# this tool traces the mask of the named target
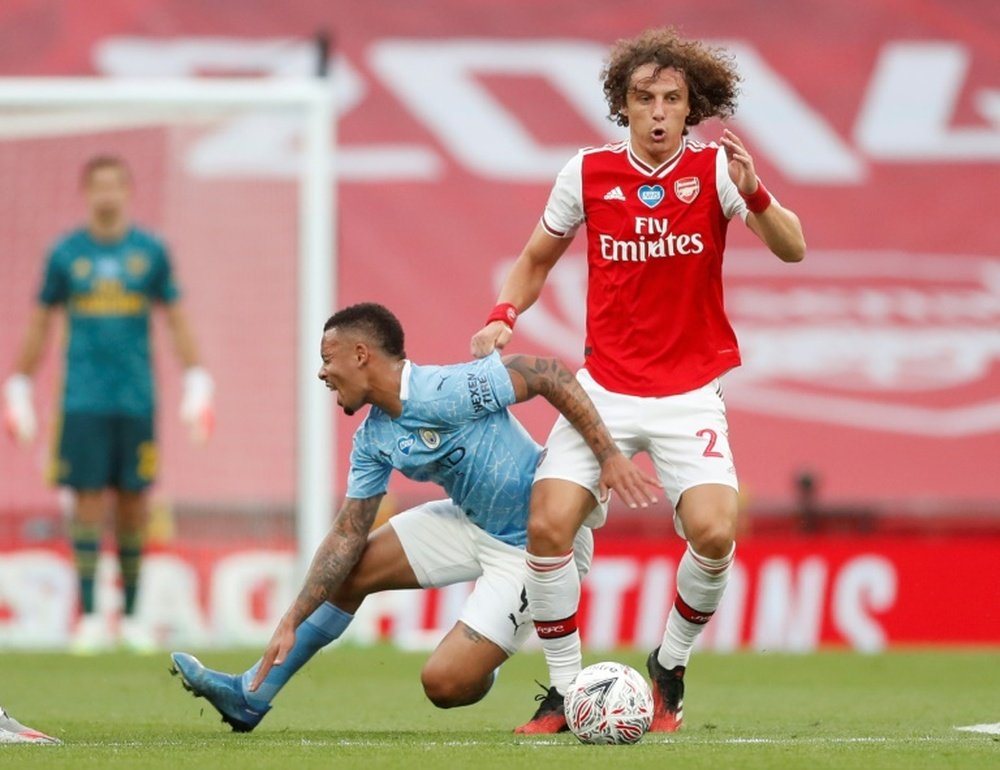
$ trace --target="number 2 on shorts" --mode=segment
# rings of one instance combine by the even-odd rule
[[[714,447],[717,441],[718,436],[715,430],[706,428],[698,431],[695,435],[700,438],[708,437],[708,442],[703,454],[704,457],[717,458],[723,458],[724,456],[721,452],[715,451]]]

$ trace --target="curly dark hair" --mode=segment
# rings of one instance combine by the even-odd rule
[[[404,346],[404,332],[401,324],[394,314],[382,305],[371,302],[363,302],[343,308],[330,317],[324,325],[324,332],[334,329],[348,329],[361,334],[371,340],[389,356],[402,359],[406,357]]]
[[[712,48],[700,41],[683,39],[672,26],[648,30],[633,38],[618,40],[611,49],[608,62],[602,73],[605,97],[609,107],[609,119],[623,126],[628,126],[628,119],[621,112],[625,105],[632,75],[639,66],[651,63],[656,66],[654,78],[665,68],[675,68],[684,76],[689,92],[690,113],[686,120],[686,126],[693,126],[710,117],[728,118],[735,114],[740,78],[733,56],[722,48]]]

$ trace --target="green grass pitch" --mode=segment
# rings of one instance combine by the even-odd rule
[[[534,711],[535,678],[544,678],[544,662],[539,654],[521,654],[507,663],[490,695],[475,707],[438,711],[423,698],[418,675],[424,656],[383,646],[366,649],[342,647],[321,654],[278,696],[274,709],[252,735],[229,733],[206,701],[193,699],[168,672],[168,656],[137,657],[121,654],[76,658],[60,654],[0,654],[0,702],[22,721],[63,738],[63,746],[0,745],[0,766],[23,769],[204,768],[251,770],[258,768],[504,768],[547,766],[574,768],[832,768],[1000,768],[1000,736],[956,731],[955,726],[1000,722],[1000,649],[961,652],[909,651],[868,657],[834,652],[803,656],[769,655],[696,655],[689,670],[685,729],[675,736],[648,735],[636,746],[582,746],[570,735],[521,738],[510,731]],[[212,667],[238,671],[253,662],[255,652],[205,652],[200,658]],[[641,652],[589,655],[588,662],[616,658],[644,670]]]

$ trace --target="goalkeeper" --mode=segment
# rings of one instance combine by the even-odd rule
[[[212,424],[212,379],[199,363],[196,345],[180,303],[166,246],[152,234],[131,224],[128,211],[132,180],[127,164],[117,156],[99,155],[84,164],[80,182],[88,213],[85,224],[62,238],[50,252],[38,297],[14,371],[3,385],[5,425],[14,438],[23,445],[32,442],[37,428],[32,396],[32,378],[42,356],[55,313],[62,308],[66,319],[66,361],[50,478],[73,491],[72,547],[77,568],[82,615],[74,631],[72,646],[76,652],[94,652],[111,646],[113,639],[95,609],[95,574],[106,515],[106,492],[113,489],[115,530],[124,597],[124,614],[120,628],[121,642],[137,651],[153,647],[150,633],[135,616],[147,501],[146,492],[158,469],[154,430],[154,390],[150,358],[150,317],[153,304],[163,304],[176,351],[185,371],[182,416],[198,441],[206,438]]]
[[[186,687],[212,704],[235,731],[251,731],[267,713],[277,692],[318,650],[343,634],[366,595],[386,590],[434,587],[475,580],[475,586],[455,624],[426,663],[420,676],[427,697],[442,709],[476,703],[491,689],[495,671],[533,632],[524,591],[526,526],[531,483],[541,450],[506,408],[541,394],[577,429],[600,463],[602,490],[613,488],[629,504],[646,504],[652,499],[647,485],[659,486],[620,453],[592,404],[570,372],[556,359],[496,354],[470,363],[447,366],[418,366],[405,359],[403,331],[397,319],[381,305],[366,303],[343,309],[327,321],[321,345],[322,365],[319,374],[348,416],[370,404],[367,416],[355,433],[345,499],[329,534],[318,548],[300,594],[280,622],[261,661],[240,676],[213,671],[186,653],[173,653],[172,660]],[[388,524],[370,532],[393,468],[410,478],[440,483],[450,498],[421,505],[390,518]],[[591,530],[582,527],[574,543],[578,569],[586,572],[593,549]]]

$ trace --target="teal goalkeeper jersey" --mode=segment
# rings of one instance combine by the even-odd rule
[[[63,408],[65,412],[140,416],[152,413],[155,399],[150,356],[150,311],[154,302],[171,303],[178,297],[167,250],[163,243],[151,233],[133,227],[117,242],[97,242],[86,229],[75,230],[58,242],[50,252],[38,300],[47,306],[65,306],[67,322],[66,366],[64,376]]]

